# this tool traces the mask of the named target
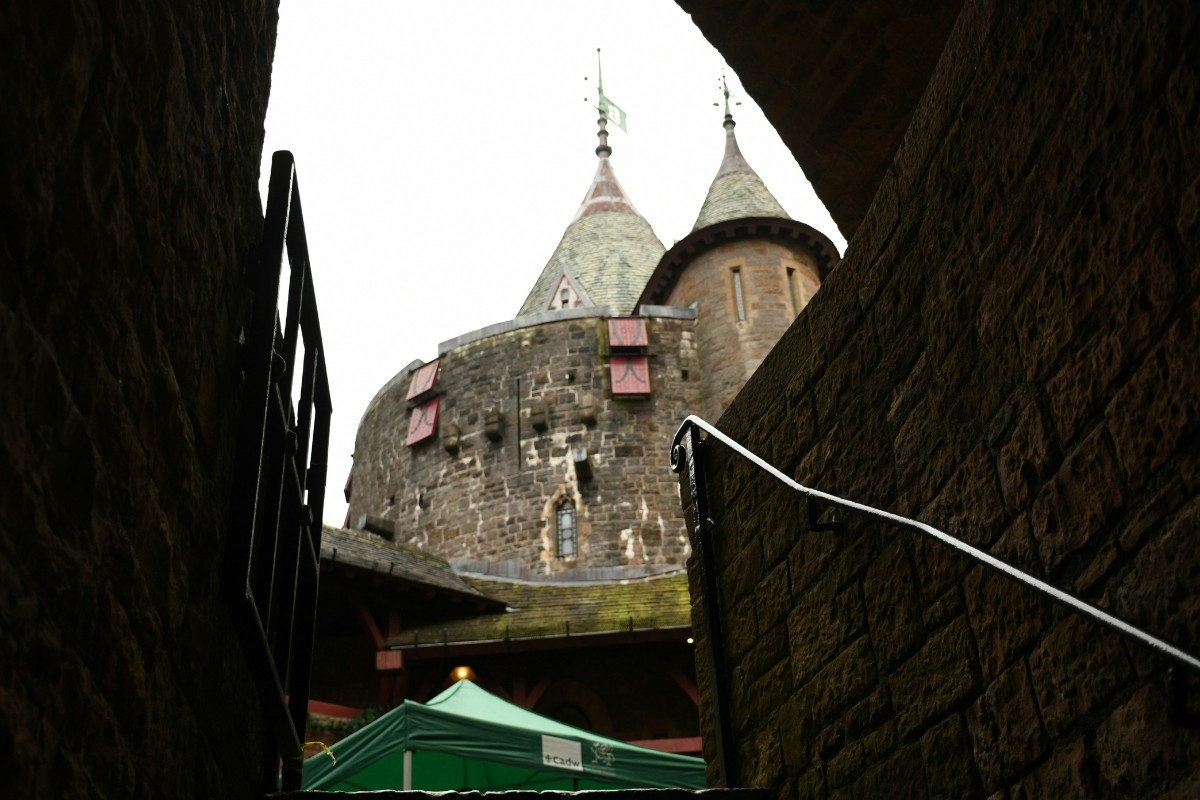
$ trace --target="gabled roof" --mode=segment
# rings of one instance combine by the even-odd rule
[[[637,299],[665,249],[646,220],[638,213],[617,179],[608,158],[607,148],[602,148],[596,173],[580,207],[518,313],[520,317],[545,310],[562,274],[571,275],[585,291],[588,298],[595,306],[608,306],[615,315],[632,313]]]
[[[563,583],[506,580],[471,576],[466,578],[478,591],[507,604],[509,610],[409,629],[387,641],[390,647],[405,649],[487,643],[515,643],[586,636],[590,634],[637,634],[649,631],[680,630],[690,627],[690,599],[686,574],[677,573],[670,576],[617,582]]]
[[[724,157],[703,204],[693,231],[730,220],[760,217],[789,219],[788,215],[744,158],[739,149],[734,132],[735,123],[730,115],[726,115],[723,125],[726,132],[726,143]]]

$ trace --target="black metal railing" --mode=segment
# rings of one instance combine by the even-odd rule
[[[302,764],[301,738],[305,729],[317,598],[319,557],[331,407],[327,373],[294,162],[290,152],[279,151],[273,157],[262,243],[250,282],[254,297],[250,322],[244,334],[240,365],[242,380],[237,454],[223,567],[223,587],[241,643],[261,697],[267,738],[263,778],[263,791],[299,789]],[[285,252],[290,271],[286,310],[282,321],[277,307]],[[293,389],[298,386],[299,405],[293,406]],[[303,347],[302,363],[296,363],[297,347]]]
[[[1178,723],[1195,725],[1194,716],[1186,710],[1186,674],[1200,672],[1200,659],[1122,619],[996,558],[931,525],[807,487],[794,480],[707,422],[695,416],[688,416],[679,427],[672,441],[671,462],[673,471],[680,473],[686,466],[692,507],[692,545],[697,561],[706,618],[706,634],[709,642],[708,655],[715,684],[717,766],[725,786],[732,786],[733,746],[728,675],[723,650],[722,616],[719,604],[713,543],[715,525],[709,513],[709,504],[705,480],[703,454],[708,439],[702,439],[701,430],[809,500],[809,520],[814,529],[828,529],[839,526],[819,523],[817,509],[824,506],[855,512],[874,520],[923,534],[966,555],[975,561],[1027,586],[1070,610],[1089,618],[1165,657],[1183,670],[1172,669],[1172,716]]]

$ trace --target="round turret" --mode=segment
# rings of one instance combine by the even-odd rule
[[[711,420],[717,419],[820,286],[821,279],[839,260],[836,248],[821,232],[791,219],[741,154],[736,140],[732,115],[725,115],[726,140],[724,157],[705,199],[693,231],[663,255],[639,302],[688,307],[697,308],[696,342],[704,397],[700,414]]]

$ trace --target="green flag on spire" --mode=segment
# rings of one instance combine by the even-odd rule
[[[601,91],[599,94],[599,107],[601,114],[623,131],[627,133],[626,122],[626,113],[619,107],[610,101]]]
[[[602,71],[600,61],[600,48],[597,48],[598,78],[597,84],[598,90],[598,107],[600,114],[622,130],[627,133],[626,122],[626,113],[605,96],[603,88]]]

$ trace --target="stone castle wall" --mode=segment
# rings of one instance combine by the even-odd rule
[[[1195,52],[1200,13],[1185,4],[1088,4],[1058,14],[1041,4],[968,1],[911,126],[845,259],[722,418],[722,429],[807,485],[927,521],[1196,652],[1200,639],[1195,534],[1200,524],[1200,140],[1200,78]],[[1027,797],[1192,796],[1200,785],[1200,735],[1169,722],[1165,661],[934,544],[844,514],[844,533],[810,531],[802,504],[723,448],[714,446],[710,478],[732,692],[737,784],[778,788],[784,797]],[[712,756],[712,677],[700,660],[705,744]]]
[[[673,306],[686,307],[696,303],[698,307],[697,346],[705,393],[702,414],[709,420],[717,419],[819,287],[820,280],[815,258],[809,252],[767,240],[744,240],[707,249],[689,263],[678,279],[669,296],[668,303]],[[734,283],[734,270],[740,278],[742,305],[740,319]]]
[[[657,443],[668,441],[681,420],[695,407],[699,391],[691,318],[650,317],[648,323],[652,395],[643,399],[615,399],[610,392],[606,319],[576,311],[547,314],[545,322],[527,326],[505,325],[505,331],[457,345],[442,354],[438,389],[441,393],[440,436],[410,447],[405,444],[409,421],[408,380],[404,375],[380,392],[362,419],[356,440],[350,513],[353,526],[366,514],[393,521],[398,538],[452,560],[496,563],[512,561],[536,573],[618,566],[682,566],[688,553],[685,527],[678,513],[678,488]],[[556,508],[565,499],[575,503],[579,533],[579,555],[574,560],[556,558]],[[585,447],[593,470],[592,481],[578,481],[570,455],[571,447]],[[492,410],[500,414],[502,439],[493,442],[485,433],[485,419]],[[530,416],[536,402],[546,406],[547,430],[536,431]],[[458,453],[447,452],[443,439],[450,425],[460,430]],[[595,423],[584,422],[580,403],[587,394],[595,399]]]
[[[236,344],[244,306],[243,274],[262,227],[257,181],[277,19],[273,3],[122,5],[83,1],[65,9],[54,3],[11,3],[0,14],[0,94],[4,99],[0,272],[0,700],[0,769],[6,797],[254,797],[263,755],[256,695],[218,590],[218,567],[227,510],[236,420]]]

